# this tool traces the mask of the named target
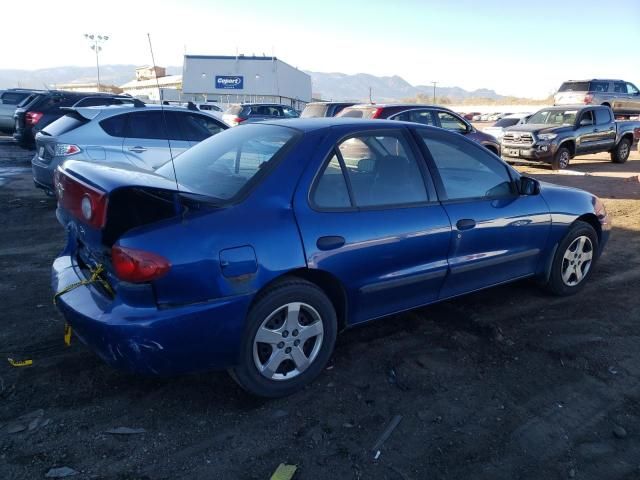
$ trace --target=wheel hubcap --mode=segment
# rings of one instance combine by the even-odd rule
[[[629,148],[627,144],[625,142],[624,144],[620,146],[619,153],[619,158],[622,159],[626,158],[629,152]]]
[[[560,157],[560,166],[561,168],[565,168],[568,166],[569,162],[569,156],[568,152],[563,152]]]
[[[593,246],[589,237],[585,236],[579,236],[569,245],[563,257],[562,268],[561,273],[563,282],[568,286],[575,286],[582,282],[582,281],[587,274],[591,266],[593,257]]]
[[[265,377],[272,380],[287,380],[295,377],[306,371],[316,358],[322,345],[324,330],[323,322],[318,312],[308,304],[297,302],[293,302],[282,306],[271,313],[263,322],[257,330],[253,343],[253,357],[255,365],[260,373]]]

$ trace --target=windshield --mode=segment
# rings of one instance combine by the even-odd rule
[[[534,114],[527,122],[529,124],[540,124],[563,125],[574,125],[576,120],[577,110],[565,110],[555,109],[553,110],[542,110]]]
[[[520,121],[520,118],[504,118],[499,120],[492,126],[497,127],[507,127],[515,125]]]
[[[301,115],[301,118],[308,118],[325,117],[327,109],[327,104],[318,104],[314,105],[306,105]]]
[[[229,129],[198,144],[176,158],[157,169],[156,173],[174,180],[174,165],[178,183],[186,187],[193,192],[224,201],[230,201],[261,179],[266,173],[269,165],[273,164],[279,152],[294,141],[298,131],[281,126],[253,124]]]

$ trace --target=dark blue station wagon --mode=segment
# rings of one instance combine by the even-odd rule
[[[83,279],[101,279],[60,294],[56,303],[78,337],[110,365],[136,372],[161,375],[226,367],[241,386],[253,394],[274,397],[292,393],[316,378],[330,358],[338,331],[371,320],[518,279],[534,276],[554,294],[569,295],[582,289],[607,240],[611,224],[600,200],[588,192],[542,183],[521,175],[486,149],[456,133],[406,122],[330,118],[256,123],[229,129],[199,144],[153,172],[69,160],[60,166],[55,177],[59,220],[68,230],[68,245],[53,264],[53,289],[58,292]]]

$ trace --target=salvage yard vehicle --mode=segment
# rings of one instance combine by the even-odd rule
[[[245,103],[241,104],[233,104],[222,114],[222,120],[230,126],[236,126],[242,123],[269,120],[274,120],[288,118],[298,118],[299,114],[292,108],[287,106],[278,104],[256,103]]]
[[[78,337],[110,365],[136,372],[161,375],[225,367],[245,390],[259,396],[276,397],[294,393],[319,375],[331,356],[338,331],[368,321],[507,282],[533,277],[557,296],[577,293],[589,278],[609,236],[610,222],[601,200],[587,192],[539,182],[522,175],[487,150],[460,135],[437,128],[396,121],[369,121],[332,118],[261,122],[227,130],[203,142],[153,172],[130,166],[119,167],[67,160],[56,171],[57,217],[67,230],[68,244],[53,265],[52,284],[58,307]],[[367,156],[352,157],[346,142],[359,142]]]
[[[36,137],[36,153],[32,160],[33,177],[35,186],[53,194],[53,176],[58,165],[68,159],[112,165],[127,164],[143,169],[152,170],[162,165],[173,156],[177,156],[203,140],[228,128],[223,122],[197,110],[189,110],[182,107],[147,105],[137,101],[131,104],[96,107],[71,107],[64,110],[66,115],[45,127]]]
[[[507,115],[500,119],[492,126],[483,128],[482,132],[492,136],[499,142],[501,142],[504,132],[505,128],[525,123],[531,117],[532,113],[517,113],[513,114]]]
[[[9,89],[4,91],[0,95],[0,131],[6,133],[13,133],[14,129],[14,114],[19,105],[34,93],[37,91],[29,89]]]
[[[414,122],[426,125],[434,126],[459,133],[480,144],[496,155],[500,155],[500,144],[494,137],[479,131],[461,116],[449,109],[433,105],[407,104],[361,104],[346,108],[336,116],[341,117],[372,119],[385,119]]]
[[[349,107],[355,104],[355,102],[310,102],[305,105],[305,107],[300,116],[302,118],[334,117],[345,108]]]
[[[621,80],[597,79],[590,80],[571,80],[563,83],[554,97],[554,106],[582,104],[587,105],[601,105],[610,107],[616,115],[632,115],[640,113],[640,90],[632,83]]]
[[[626,163],[635,138],[634,131],[640,128],[640,122],[625,121],[621,122],[615,121],[611,109],[604,106],[587,107],[581,106],[572,107],[553,107],[542,109],[530,117],[526,124],[517,125],[506,129],[502,138],[502,156],[549,163],[554,170],[567,168],[571,159],[578,155],[591,154],[601,152],[609,152],[613,163]]]
[[[35,135],[45,127],[66,114],[64,107],[70,107],[88,97],[94,99],[86,105],[103,104],[108,98],[126,98],[122,96],[106,93],[100,93],[74,92],[58,90],[43,91],[34,101],[15,110],[13,119],[15,127],[13,137],[20,147],[31,149],[35,144]],[[98,100],[102,98],[106,100]]]

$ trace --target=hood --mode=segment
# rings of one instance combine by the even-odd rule
[[[561,125],[535,124],[522,124],[518,125],[515,125],[504,129],[505,132],[525,132],[537,134],[544,133],[561,133],[573,130],[573,126]]]

